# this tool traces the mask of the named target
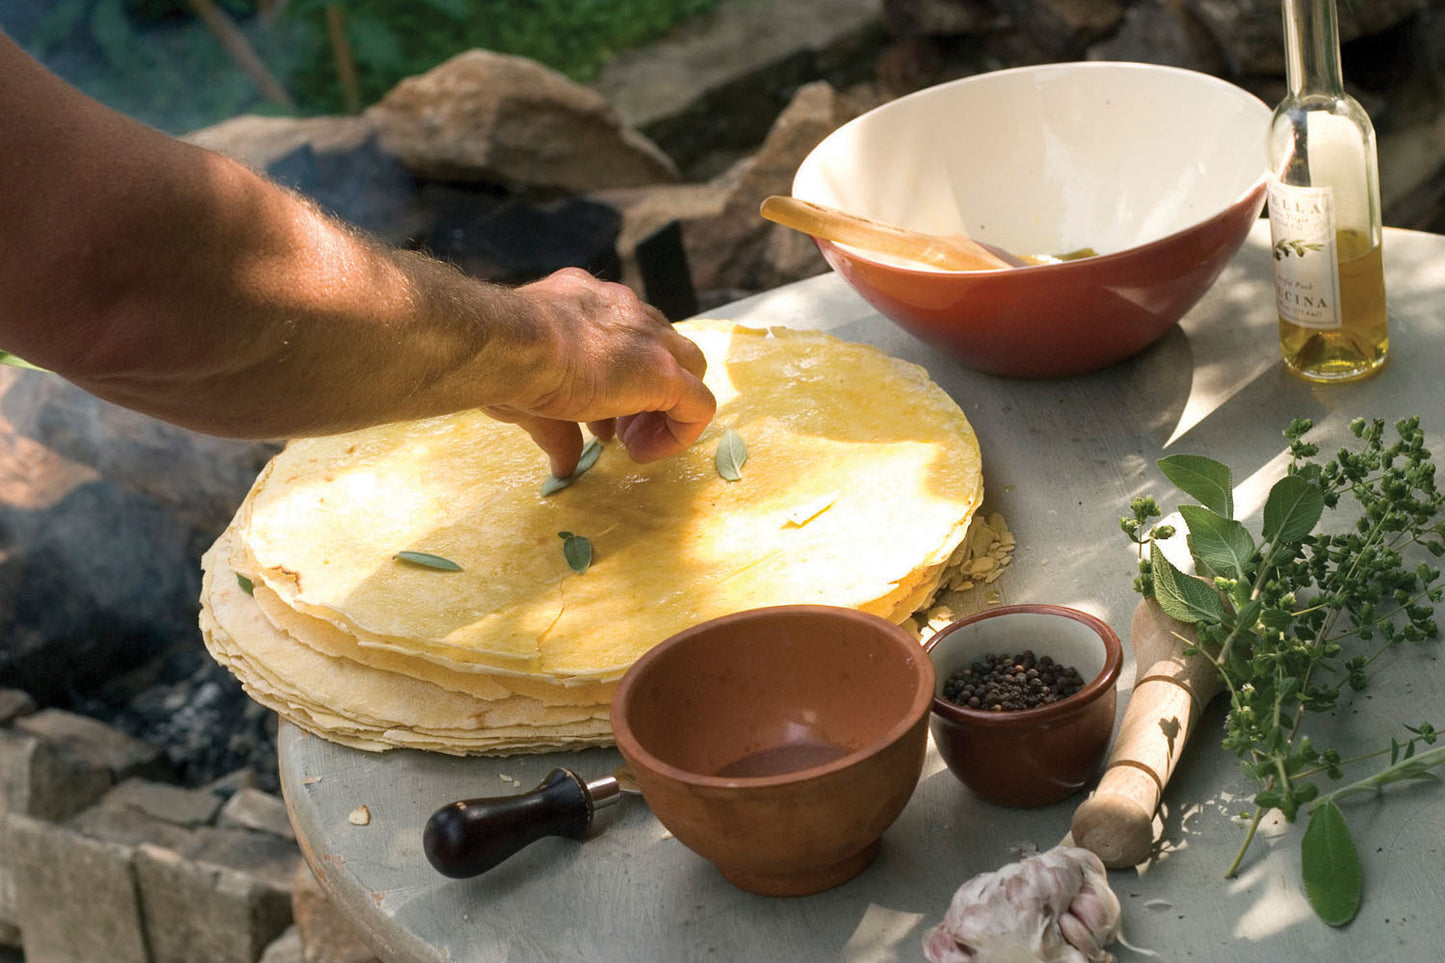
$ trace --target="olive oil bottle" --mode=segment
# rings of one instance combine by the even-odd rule
[[[1344,91],[1335,0],[1283,0],[1288,95],[1274,111],[1269,144],[1271,177],[1268,192],[1281,349],[1287,368],[1304,379],[1322,382],[1352,381],[1373,374],[1386,362],[1388,346],[1376,140],[1372,124],[1362,106]]]

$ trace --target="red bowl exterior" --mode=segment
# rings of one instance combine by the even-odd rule
[[[1123,662],[1121,641],[1108,625],[1088,613],[1052,605],[1014,605],[981,612],[945,627],[925,644],[930,654],[949,634],[977,621],[1022,612],[1058,615],[1087,624],[1100,638],[1106,654],[1101,672],[1075,695],[1036,709],[1006,712],[990,712],[961,707],[938,696],[933,701],[930,728],[936,748],[952,773],[982,798],[1007,806],[1032,807],[1059,802],[1083,788],[1096,774],[1113,733],[1117,701],[1117,684]]]
[[[1263,177],[1240,199],[1214,216],[1165,238],[1121,252],[1073,261],[1001,271],[949,273],[901,268],[860,257],[825,240],[816,242],[827,262],[873,307],[912,334],[950,354],[970,368],[997,375],[1026,378],[1059,377],[1087,373],[1131,357],[1164,336],[1206,292],[1240,248],[1264,204],[1265,184]]]

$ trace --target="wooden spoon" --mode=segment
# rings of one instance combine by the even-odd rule
[[[1076,808],[1070,832],[1075,844],[1094,852],[1108,868],[1127,868],[1148,859],[1154,840],[1153,818],[1159,802],[1202,709],[1222,687],[1218,671],[1203,654],[1184,655],[1184,649],[1195,642],[1193,627],[1169,618],[1152,598],[1139,602],[1132,619],[1130,633],[1135,654],[1137,679],[1117,738],[1096,791]]]
[[[772,195],[762,202],[760,213],[764,218],[822,239],[847,244],[872,252],[901,258],[950,271],[976,271],[1005,269],[1025,265],[1022,260],[984,245],[962,234],[945,236],[921,233],[850,214],[822,205],[788,196]]]

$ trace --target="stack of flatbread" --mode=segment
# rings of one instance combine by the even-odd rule
[[[679,324],[708,356],[707,382],[720,403],[715,421],[687,453],[645,466],[632,462],[618,443],[605,444],[590,469],[553,492],[542,456],[522,430],[471,412],[292,442],[266,466],[230,525],[204,558],[201,628],[210,652],[237,675],[253,697],[304,729],[364,750],[403,746],[457,753],[505,754],[609,744],[608,708],[614,685],[642,652],[685,627],[729,612],[779,603],[844,605],[902,621],[931,598],[983,495],[978,441],[962,412],[918,367],[820,333],[742,328],[719,320]],[[585,537],[592,549],[591,565],[581,568],[562,533]]]

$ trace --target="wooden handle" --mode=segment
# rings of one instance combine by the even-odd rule
[[[822,205],[784,195],[772,195],[762,202],[760,213],[764,218],[822,239],[847,244],[873,252],[898,257],[947,270],[960,271],[996,270],[1016,266],[1008,260],[976,241],[963,235],[945,237],[920,233],[850,214]]]
[[[1130,628],[1139,673],[1121,727],[1097,790],[1076,809],[1070,830],[1075,844],[1094,852],[1110,869],[1137,865],[1148,857],[1154,842],[1153,818],[1158,804],[1204,705],[1221,689],[1217,670],[1203,654],[1183,655],[1183,649],[1194,641],[1192,628],[1165,615],[1154,600],[1146,600],[1137,607]]]
[[[455,878],[470,878],[491,869],[532,842],[547,836],[564,836],[583,841],[592,822],[593,808],[586,783],[568,769],[554,768],[534,790],[521,795],[472,799],[452,803],[434,812],[423,830],[423,849],[429,861],[440,873]]]

